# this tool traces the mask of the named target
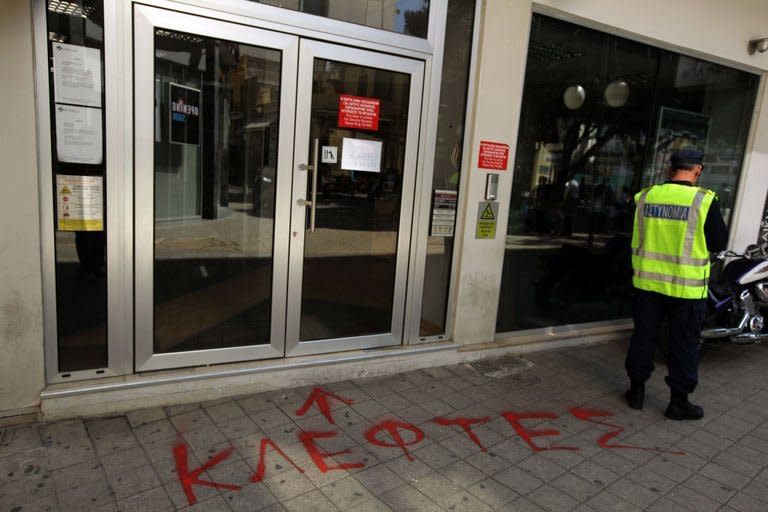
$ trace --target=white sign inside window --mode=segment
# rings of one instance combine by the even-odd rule
[[[94,107],[101,107],[102,89],[101,54],[99,49],[61,43],[54,43],[53,46],[55,102],[89,106]]]
[[[348,138],[343,138],[342,146],[341,169],[348,170],[370,172],[380,172],[381,168],[382,142],[362,139]]]
[[[56,145],[58,161],[62,162],[88,164],[101,164],[103,156],[102,131],[102,109],[63,105],[55,105],[56,129]]]

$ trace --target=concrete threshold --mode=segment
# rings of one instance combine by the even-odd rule
[[[213,400],[231,396],[264,392],[349,379],[383,375],[441,365],[456,364],[457,345],[445,342],[411,347],[380,348],[320,355],[268,360],[151,372],[117,377],[49,385],[41,394],[41,410],[44,421],[76,417],[89,417],[123,413],[130,410]]]
[[[598,343],[610,340],[600,335],[574,339],[531,342],[523,345],[517,344],[492,343],[469,347],[462,347],[449,341],[415,346],[380,348],[330,354],[258,361],[144,373],[125,376],[49,385],[41,394],[41,413],[43,421],[49,421],[76,417],[89,417],[119,414],[132,410],[213,400],[229,397],[359,378],[381,376],[433,367],[460,364],[503,355]]]
[[[10,411],[0,411],[0,428],[17,425],[35,422],[40,420],[40,411],[39,407],[29,407]]]
[[[461,350],[472,351],[511,347],[518,347],[523,351],[539,350],[539,345],[546,344],[547,348],[562,348],[597,342],[605,342],[625,339],[630,335],[634,325],[632,319],[622,319],[620,320],[595,322],[590,324],[584,324],[566,325],[497,334],[492,343],[483,343],[464,346]]]

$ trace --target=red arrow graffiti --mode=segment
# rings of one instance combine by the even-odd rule
[[[331,407],[328,401],[329,398],[339,401],[347,405],[351,405],[353,400],[341,397],[331,392],[318,387],[315,387],[302,407],[296,411],[296,416],[303,416],[309,409],[312,405],[316,403],[318,408],[328,421],[331,424],[336,425],[331,413]]]

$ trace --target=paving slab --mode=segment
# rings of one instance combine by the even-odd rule
[[[648,384],[644,410],[629,410],[623,403],[625,341],[507,356],[478,363],[454,365],[182,405],[132,411],[122,415],[0,428],[0,510],[189,511],[340,511],[361,512],[498,511],[650,512],[672,510],[743,512],[768,510],[768,381],[764,377],[768,359],[768,346],[741,347],[726,345],[705,348],[701,355],[701,385],[691,399],[706,409],[703,421],[675,422],[662,417],[668,399],[663,361]],[[316,398],[325,391],[325,404]]]

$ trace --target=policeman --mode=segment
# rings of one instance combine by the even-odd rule
[[[630,408],[642,409],[646,383],[654,369],[653,362],[658,334],[664,319],[668,320],[669,340],[666,382],[671,391],[671,398],[664,415],[671,420],[695,420],[703,418],[703,409],[689,402],[688,395],[693,392],[698,382],[698,364],[700,333],[704,318],[709,272],[709,253],[723,251],[727,243],[727,230],[721,214],[717,197],[711,190],[697,187],[696,183],[703,169],[703,154],[695,149],[683,149],[672,155],[668,182],[641,190],[635,197],[635,214],[632,243],[633,285],[635,289],[633,316],[635,327],[624,365],[632,385],[624,395]]]

